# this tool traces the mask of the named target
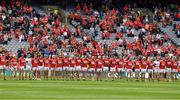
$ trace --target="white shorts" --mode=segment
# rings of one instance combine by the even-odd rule
[[[44,67],[45,66],[38,66],[38,69],[36,70],[43,71]]]
[[[81,71],[81,66],[76,66],[75,69],[77,71]]]
[[[135,69],[135,72],[140,72],[140,69]]]
[[[116,68],[115,67],[111,67],[110,70],[111,71],[116,71]]]
[[[177,72],[177,69],[172,69],[172,72]]]
[[[165,69],[159,69],[160,74],[161,73],[165,73]]]
[[[20,70],[25,70],[24,66],[20,66]]]
[[[102,68],[97,68],[97,72],[102,72]]]
[[[68,66],[64,66],[63,69],[63,71],[68,71],[69,69],[69,67]]]
[[[132,72],[132,69],[126,69],[126,72]]]
[[[32,67],[33,72],[34,71],[38,69],[38,67]]]
[[[75,68],[74,67],[70,67],[69,70],[70,71],[75,71]]]
[[[87,71],[87,67],[82,67],[82,71]]]
[[[57,71],[62,71],[64,69],[62,67],[58,67],[54,70]]]
[[[141,72],[145,73],[146,71],[146,69],[141,69]]]
[[[50,70],[55,70],[55,68],[50,68]]]
[[[171,68],[167,68],[166,67],[165,72],[171,72]]]
[[[104,65],[103,70],[104,71],[109,71],[109,67],[105,67]]]
[[[44,67],[44,70],[49,70],[51,68],[48,67]]]
[[[148,69],[148,73],[152,73],[154,71],[152,69]]]
[[[119,72],[122,72],[123,70],[123,68],[117,68],[118,73]]]
[[[0,68],[0,69],[4,69],[5,65],[1,65]]]
[[[95,68],[90,68],[89,71],[92,72],[94,71],[95,73]]]
[[[25,68],[26,71],[31,71],[32,66],[31,68],[31,66],[26,66],[26,70]]]
[[[153,69],[155,73],[158,73],[159,71],[160,70],[156,68],[154,69]]]

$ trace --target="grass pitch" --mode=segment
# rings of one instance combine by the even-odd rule
[[[157,100],[162,99],[160,100],[175,99],[180,100],[180,81],[174,82],[139,82],[119,80],[117,81],[104,81],[100,82],[96,81],[59,81],[47,80],[49,81],[41,80],[34,80],[14,81],[16,80],[11,81],[7,80],[8,81],[0,81],[0,100],[9,99],[17,100],[21,99],[26,100],[24,99],[38,100],[42,99],[43,100],[53,99],[64,100],[62,99],[69,100],[74,100],[72,99],[81,100],[79,99],[84,100],[90,99],[97,100],[111,100],[127,99],[125,100],[132,99],[151,100],[155,99]]]

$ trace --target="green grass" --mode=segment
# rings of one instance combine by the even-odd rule
[[[33,80],[17,81],[13,80],[13,81],[8,80],[6,81],[0,81],[0,100],[9,99],[24,99],[22,100],[29,99],[33,100],[46,99],[54,99],[63,100],[61,99],[70,100],[74,99],[79,100],[79,99],[83,100],[87,99],[100,100],[107,100],[132,99],[139,99],[144,100],[144,99],[148,100],[159,99],[163,100],[166,99],[175,99],[180,100],[180,81],[174,82],[139,82],[129,81],[127,82],[123,80],[121,81],[104,81],[100,82],[96,81],[55,81],[51,80],[47,81],[43,80],[39,81],[37,80]]]

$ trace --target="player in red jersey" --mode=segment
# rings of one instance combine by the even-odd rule
[[[49,79],[48,73],[49,74],[50,65],[50,61],[49,57],[45,57],[44,60],[44,79],[48,79],[47,80]]]
[[[97,78],[97,82],[98,80],[102,81],[102,73],[103,61],[102,59],[98,59],[96,60],[97,66],[96,65]]]
[[[177,80],[177,76],[176,76],[178,64],[178,60],[175,58],[172,62],[172,73],[171,71],[172,77],[172,81],[173,81]]]
[[[76,60],[77,59],[73,58],[71,59],[70,60],[70,69],[69,67],[70,75],[70,80],[74,80],[74,73],[76,64]]]
[[[122,74],[124,67],[124,62],[121,58],[120,60],[115,62],[118,64],[117,70],[120,80],[122,78]]]
[[[145,74],[148,66],[148,62],[147,62],[146,58],[143,58],[141,61],[141,77],[142,81],[145,81]]]
[[[129,78],[130,79],[131,79],[132,73],[132,71],[133,63],[130,59],[126,64],[125,66],[127,74],[126,76],[127,82]]]
[[[114,80],[115,75],[114,77],[114,75],[116,70],[116,65],[117,67],[116,62],[114,58],[110,58],[110,66],[111,78],[113,82]]]
[[[59,77],[62,76],[62,78],[64,78],[63,75],[62,70],[63,72],[63,61],[61,57],[57,57],[57,65],[55,70],[56,72],[55,71],[57,79],[61,78]]]
[[[171,77],[172,67],[172,61],[169,57],[166,62],[167,62],[166,65],[165,74],[166,72],[166,78],[168,82]]]
[[[10,60],[10,64],[13,68],[14,74],[14,78],[17,79],[18,66],[18,62],[16,58],[14,57]],[[19,75],[19,80],[20,78],[20,73]]]
[[[82,79],[85,80],[86,78],[86,73],[88,68],[89,62],[88,60],[84,58],[83,60],[82,58],[82,74],[83,72]]]
[[[96,65],[95,59],[89,59],[90,65],[89,72],[90,70],[90,79],[93,80],[94,80],[94,76]]]
[[[26,79],[25,78],[24,76],[25,66],[25,58],[24,57],[20,57],[19,60],[20,73],[22,80]],[[27,76],[26,77],[27,79]]]
[[[135,80],[139,80],[139,76],[141,64],[140,60],[135,60],[134,62],[135,74]]]
[[[68,75],[69,67],[69,58],[63,58],[63,73],[66,77],[66,79],[68,79]]]
[[[6,56],[5,55],[1,55],[0,58],[0,79],[3,77],[1,75],[5,76],[5,72],[4,71],[6,63]]]
[[[38,64],[39,63],[38,60],[37,56],[34,56],[34,58],[32,58],[31,62],[32,60],[32,69],[34,76],[33,75],[34,79],[36,79],[38,78],[37,72]]]
[[[157,58],[152,59],[154,60],[153,64],[154,62],[153,71],[154,69],[153,74],[153,80],[157,80],[155,79],[159,78],[159,72],[160,62],[159,58],[155,57]]]
[[[76,78],[79,80],[80,79],[79,74],[81,70],[81,65],[82,61],[81,58],[77,58],[76,61],[76,67],[75,65],[76,75],[77,73]]]
[[[163,58],[160,62],[159,71],[159,76],[158,81],[163,80],[164,82],[165,70],[166,66],[166,62]]]
[[[108,75],[109,67],[110,63],[109,58],[104,58],[103,61],[104,59],[103,70],[104,76],[107,81],[108,79]]]
[[[50,58],[50,64],[49,62],[50,66],[51,76],[50,74],[51,79],[55,80],[56,79],[55,76],[55,69],[57,65],[56,61],[57,63],[56,58],[55,56],[54,56]]]
[[[43,72],[44,66],[44,60],[42,54],[39,58],[38,56],[38,66],[37,70],[38,74],[38,78],[41,78]]]

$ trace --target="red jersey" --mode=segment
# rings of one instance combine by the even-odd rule
[[[141,69],[142,67],[142,69],[146,69],[148,65],[147,61],[142,61]]]
[[[19,62],[20,66],[25,66],[25,58],[21,57],[20,59],[19,57]]]
[[[104,66],[108,67],[110,63],[109,59],[107,58],[105,58],[104,61]]]
[[[75,59],[71,59],[70,63],[70,67],[75,67],[76,63],[76,60]]]
[[[166,65],[166,62],[165,61],[161,61],[160,64],[160,69],[165,69]]]
[[[67,67],[68,65],[69,67],[69,59],[67,58],[65,58],[63,59],[64,63],[63,61],[63,66]]]
[[[17,59],[13,58],[12,58],[10,62],[11,62],[11,66],[13,67],[17,67],[18,66],[18,62]]]
[[[172,61],[170,60],[167,61],[167,66],[165,67],[170,68],[172,67]]]
[[[90,60],[90,68],[96,68],[96,62],[94,60]]]
[[[76,58],[76,66],[80,66],[82,61],[79,57],[77,60]]]
[[[139,69],[141,65],[140,61],[135,61],[135,69]]]
[[[130,62],[127,62],[126,67],[125,65],[126,69],[132,69],[133,64],[132,61],[128,61]]]
[[[116,62],[115,59],[111,58],[110,59],[110,67],[115,67],[116,66]]]
[[[0,56],[0,64],[1,66],[4,65],[2,66],[6,65],[6,56]]]
[[[32,58],[32,67],[38,67],[38,63],[39,63],[37,58]]]
[[[121,59],[118,63],[117,61],[118,65],[118,68],[123,68],[124,63]]]
[[[148,63],[148,69],[153,69],[154,63],[152,61]]]
[[[103,64],[103,61],[99,59],[98,61],[97,59],[97,68],[102,68]]]
[[[178,61],[173,61],[172,64],[172,69],[177,69],[178,65]]]
[[[86,59],[83,59],[82,66],[83,67],[87,67],[89,63],[90,62]]]
[[[38,58],[38,66],[43,66],[44,65],[44,61],[43,58]]]
[[[57,67],[63,67],[63,62],[62,58],[59,58],[57,61]]]
[[[49,60],[50,59],[46,58],[44,60],[44,65],[45,67],[49,67]]]
[[[54,58],[50,60],[50,67],[52,68],[56,68],[56,59]]]

